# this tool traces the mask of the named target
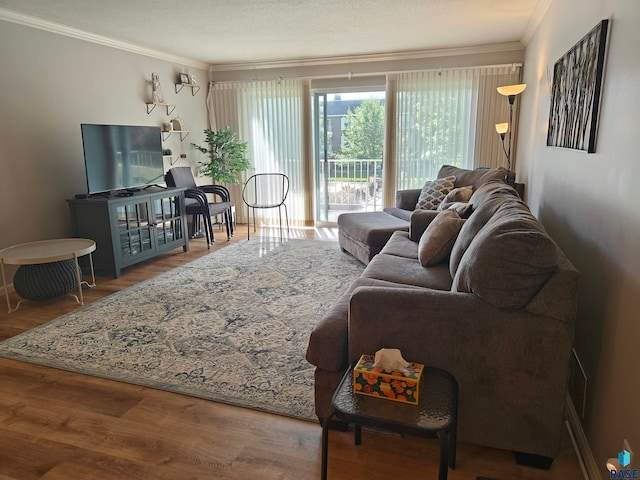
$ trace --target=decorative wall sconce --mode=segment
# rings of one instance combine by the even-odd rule
[[[513,105],[515,101],[515,97],[521,93],[526,89],[527,84],[519,84],[515,85],[510,85],[497,87],[497,90],[500,95],[506,96],[509,104],[509,121],[506,123],[500,123],[495,126],[497,132],[501,138],[503,150],[507,159],[507,180],[509,177],[511,166],[512,127],[513,117]],[[508,131],[508,150],[505,146],[505,136]]]

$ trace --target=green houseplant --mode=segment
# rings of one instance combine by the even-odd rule
[[[209,160],[205,162],[200,162],[200,173],[209,176],[218,184],[227,183],[240,183],[241,181],[236,175],[250,168],[250,163],[246,156],[247,147],[247,143],[239,140],[229,127],[215,131],[208,129],[204,129],[206,146],[202,146],[192,143],[193,147],[209,157]]]

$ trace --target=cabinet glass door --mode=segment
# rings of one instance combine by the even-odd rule
[[[179,209],[179,196],[170,196],[154,199],[153,204],[155,231],[157,245],[166,245],[182,238],[182,220]]]
[[[152,226],[149,220],[149,210],[147,202],[140,202],[115,207],[118,225],[118,229],[121,253],[123,257],[128,257],[152,250],[151,231]]]

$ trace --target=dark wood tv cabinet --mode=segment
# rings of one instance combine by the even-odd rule
[[[185,211],[184,188],[172,188],[150,187],[125,196],[108,195],[67,200],[70,211],[74,236],[91,239],[96,242],[96,250],[93,257],[95,270],[107,270],[116,278],[120,277],[122,268],[141,262],[178,247],[182,247],[184,252],[188,251],[188,237]]]

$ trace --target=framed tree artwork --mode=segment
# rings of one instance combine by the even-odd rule
[[[604,19],[587,34],[563,56],[554,65],[547,141],[546,145],[581,150],[590,153],[595,152],[601,91],[605,60],[606,44],[609,20]]]

